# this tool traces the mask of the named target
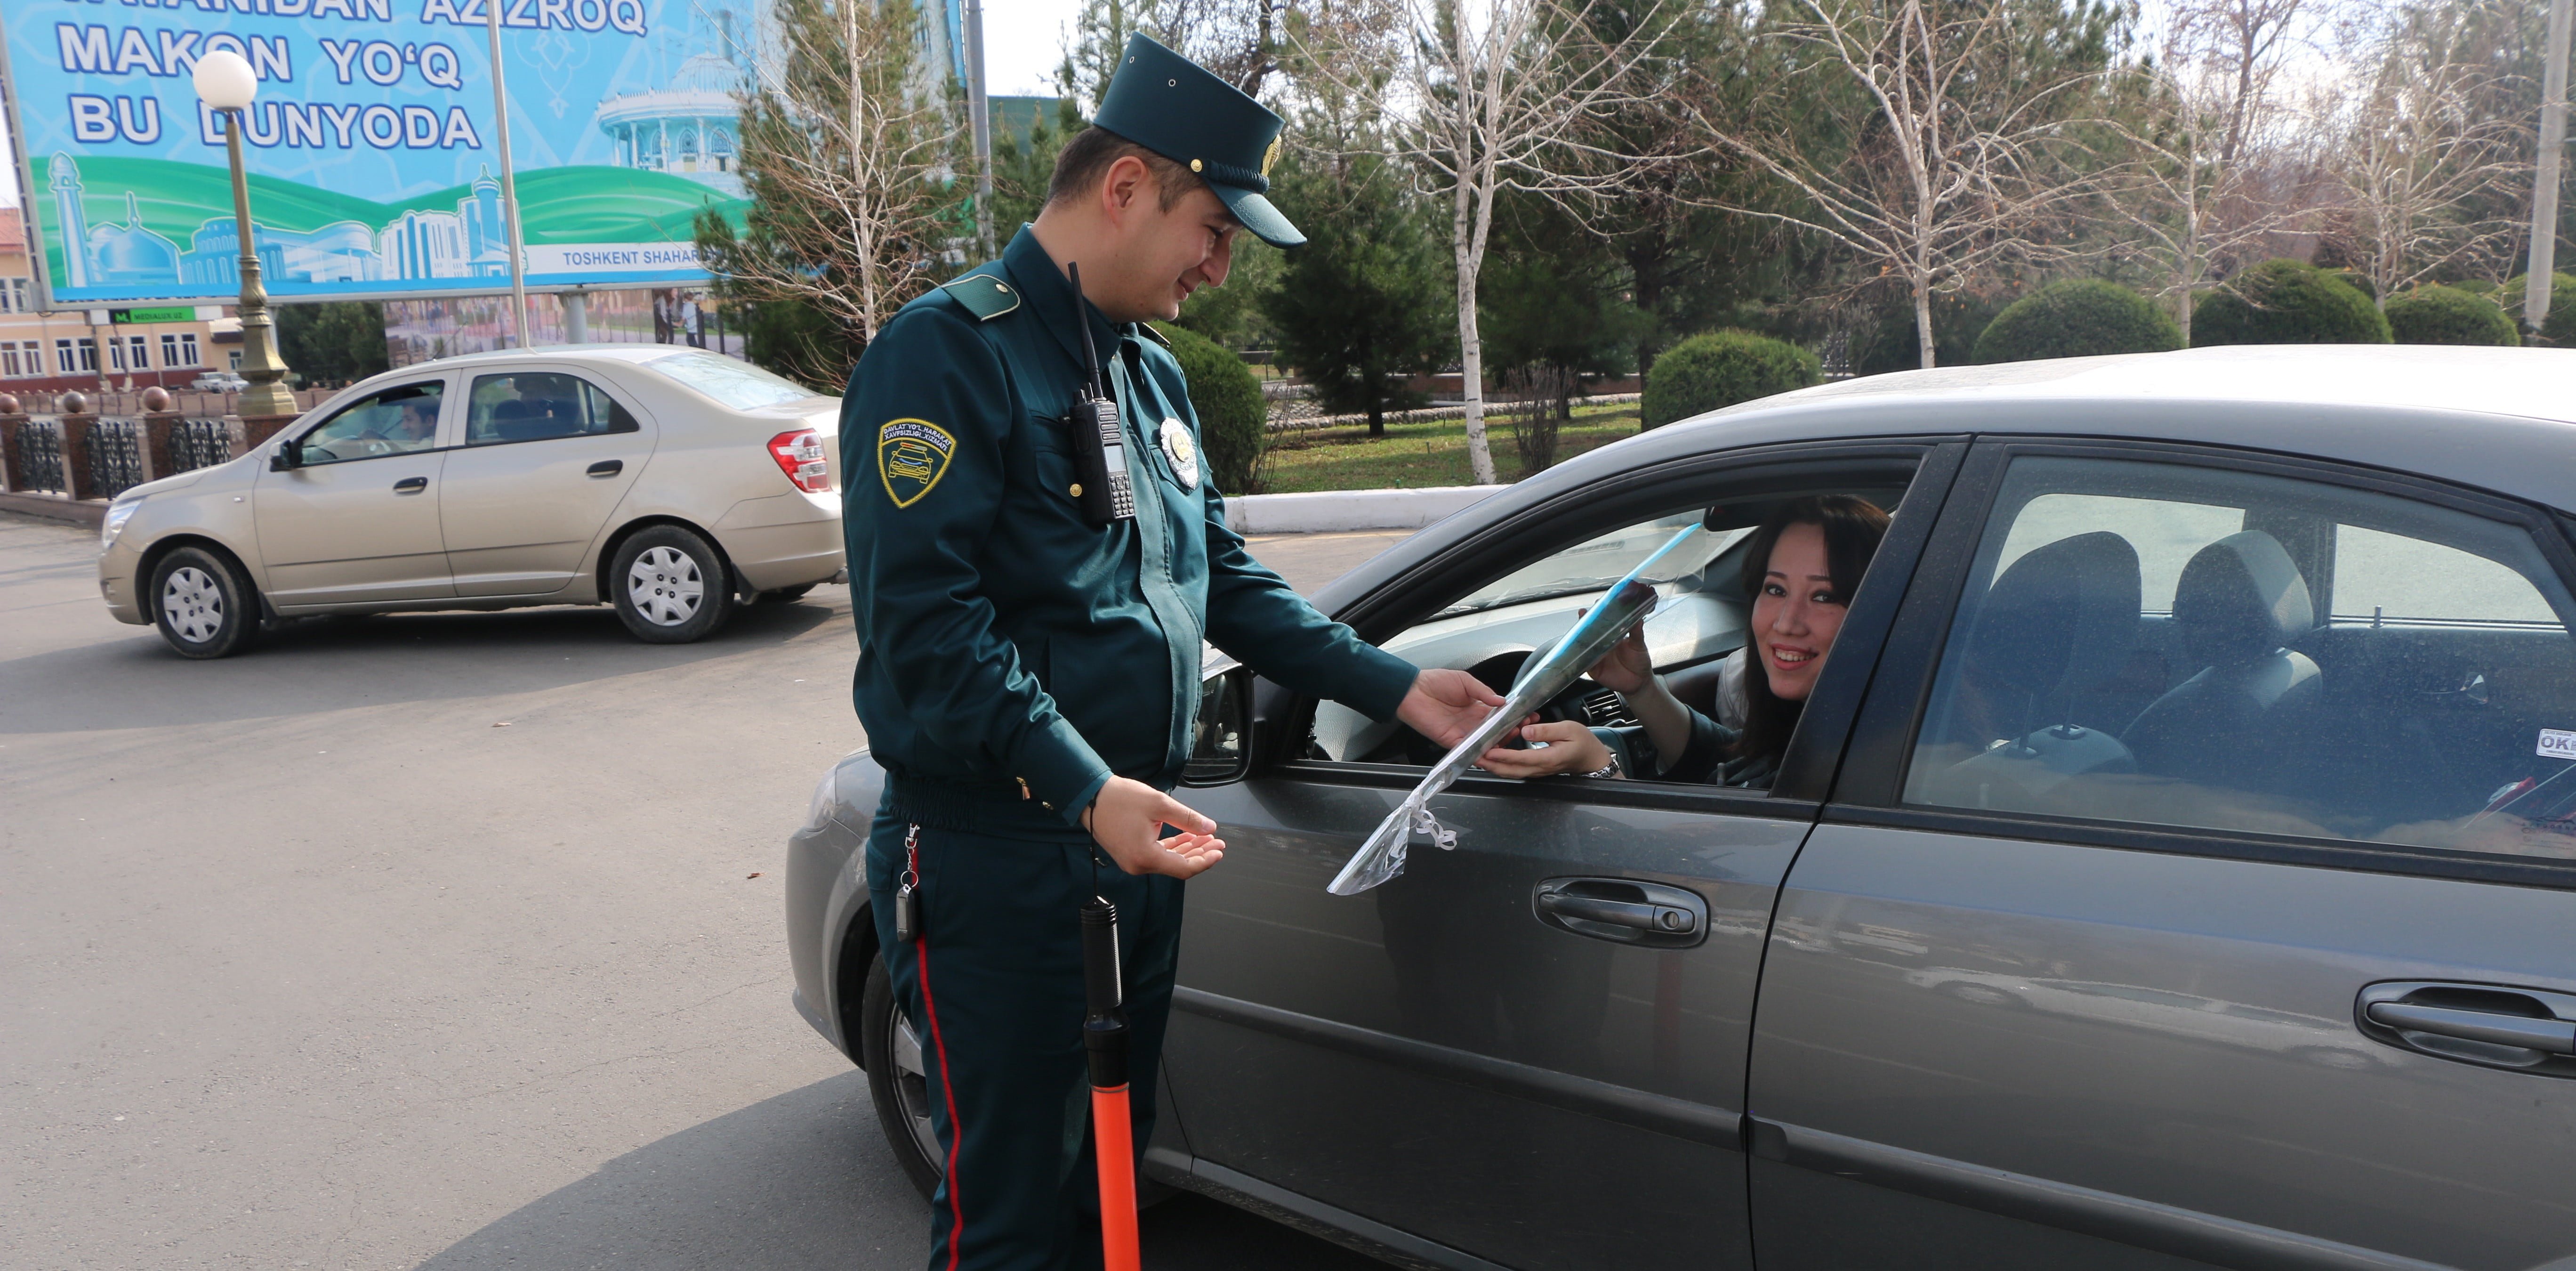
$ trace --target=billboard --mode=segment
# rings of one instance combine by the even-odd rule
[[[238,247],[221,122],[198,102],[190,77],[198,54],[225,48],[246,57],[261,81],[243,130],[257,251],[266,288],[277,299],[391,298],[488,293],[508,288],[509,242],[501,212],[500,149],[483,0],[77,0],[72,3],[10,3],[0,21],[1,68],[23,199],[51,308],[228,298],[238,292]],[[511,147],[529,288],[701,286],[708,279],[691,244],[693,217],[710,208],[739,220],[745,201],[734,163],[735,97],[756,57],[759,0],[492,0],[500,5]]]

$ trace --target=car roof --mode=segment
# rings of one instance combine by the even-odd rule
[[[589,344],[541,344],[525,349],[512,348],[457,355],[416,363],[399,369],[411,373],[434,372],[531,359],[562,360],[576,362],[620,362],[630,364],[645,364],[668,357],[713,351],[686,346],[651,343],[593,343]]]
[[[2576,350],[2380,346],[2243,346],[1898,372],[1819,385],[1701,415],[1587,452],[1499,492],[1400,545],[1316,596],[1327,610],[1494,522],[1618,473],[1729,449],[1801,441],[1937,435],[2017,435],[2131,439],[2265,450],[2421,475],[2576,511]]]

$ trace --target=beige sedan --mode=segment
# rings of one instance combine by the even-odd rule
[[[472,355],[407,367],[352,386],[241,459],[140,485],[113,501],[102,529],[99,585],[112,614],[126,623],[153,624],[184,657],[228,656],[265,622],[307,615],[611,603],[637,638],[677,644],[709,635],[743,602],[788,600],[843,574],[843,548],[836,471],[837,402],[740,361],[701,350],[657,345],[596,345]]]

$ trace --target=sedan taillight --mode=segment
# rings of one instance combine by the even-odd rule
[[[768,450],[786,476],[801,490],[808,493],[829,493],[832,488],[823,445],[818,433],[810,428],[780,433],[768,442]]]

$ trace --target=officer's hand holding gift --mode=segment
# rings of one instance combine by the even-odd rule
[[[1074,1266],[1097,1255],[1079,1233],[1092,1206],[1080,1032],[1085,1006],[1076,908],[1097,894],[1115,904],[1125,984],[1135,1143],[1150,1140],[1159,1049],[1172,991],[1184,879],[1223,859],[1215,824],[1170,796],[1192,738],[1203,640],[1277,682],[1454,744],[1503,699],[1461,671],[1420,671],[1322,616],[1250,555],[1206,477],[1184,375],[1147,320],[1171,320],[1194,289],[1223,283],[1238,231],[1290,248],[1304,238],[1264,197],[1281,127],[1277,115],[1149,39],[1132,40],[1092,126],[1067,144],[1037,223],[1020,230],[1003,255],[908,304],[867,348],[844,397],[840,443],[852,593],[861,648],[853,697],[888,785],[868,850],[868,884],[887,968],[922,1040],[946,1182],[934,1205],[934,1267]]]

